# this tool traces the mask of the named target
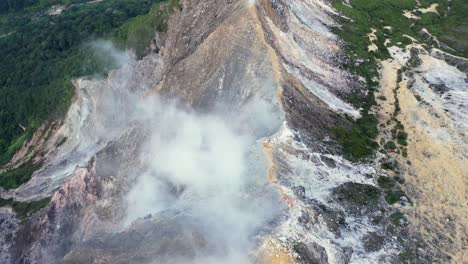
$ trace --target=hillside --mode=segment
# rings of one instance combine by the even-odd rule
[[[0,175],[0,263],[390,263],[463,263],[467,262],[468,138],[468,38],[468,4],[461,0],[231,0],[134,1],[130,0],[58,1],[21,1],[0,5],[0,41],[2,56],[0,110],[2,167]]]

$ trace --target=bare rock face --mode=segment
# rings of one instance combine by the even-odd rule
[[[202,234],[198,233],[199,228],[194,226],[194,219],[185,218],[178,215],[169,215],[165,214],[160,216],[155,216],[151,218],[139,220],[126,230],[122,232],[108,235],[83,242],[63,258],[63,263],[149,263],[153,262],[162,263],[172,263],[175,261],[181,262],[196,258],[197,254],[209,252],[210,247],[214,247],[214,245],[208,245]]]
[[[0,247],[1,245],[0,252],[0,261],[3,263],[11,263],[13,260],[9,253],[12,247],[16,231],[18,228],[19,222],[15,215],[12,209],[8,208],[0,208]]]
[[[271,97],[275,95],[276,83],[271,55],[269,49],[265,44],[260,26],[253,7],[248,7],[244,1],[239,1],[229,4],[225,1],[214,1],[210,3],[201,3],[186,2],[182,11],[172,22],[170,28],[174,35],[167,40],[166,47],[169,51],[164,53],[173,65],[167,72],[162,84],[161,92],[169,96],[177,98],[196,108],[208,110],[221,106],[226,109],[233,110],[238,109],[252,96]],[[187,21],[184,17],[197,17],[190,26],[186,25]],[[185,58],[178,59],[183,54],[187,54]],[[173,55],[169,52],[176,52],[178,55]],[[186,43],[190,39],[190,44]]]
[[[78,231],[82,234],[86,232],[85,228],[87,223],[83,217],[86,216],[86,209],[95,203],[97,199],[97,188],[95,176],[95,165],[94,161],[84,168],[77,168],[73,176],[69,178],[68,182],[55,193],[47,210],[40,213],[19,229],[17,234],[14,254],[19,263],[43,263],[50,261],[70,250],[70,246],[82,236]]]
[[[134,158],[142,140],[142,133],[131,130],[118,140],[111,143],[93,158],[86,167],[77,167],[73,173],[54,195],[47,209],[42,211],[19,229],[16,235],[16,249],[14,253],[20,263],[44,263],[62,258],[77,244],[84,240],[100,237],[120,229],[120,221],[124,216],[124,208],[123,193],[127,191],[133,175],[138,171],[139,166]]]

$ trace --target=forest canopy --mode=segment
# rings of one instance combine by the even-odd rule
[[[125,34],[130,34],[128,25],[133,21],[146,16],[161,0],[104,0],[100,1],[80,0],[0,0],[0,165],[5,164],[11,157],[45,120],[62,116],[66,112],[73,94],[72,78],[86,75],[103,73],[115,67],[94,53],[98,52],[89,44],[94,40],[105,38],[112,38],[116,35],[125,42]],[[59,13],[50,11],[59,8]]]

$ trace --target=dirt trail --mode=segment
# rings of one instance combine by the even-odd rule
[[[467,241],[466,235],[468,231],[468,211],[466,205],[468,198],[467,188],[468,184],[468,161],[459,154],[468,152],[466,146],[453,141],[436,138],[434,134],[441,129],[447,129],[441,127],[441,120],[435,117],[419,105],[411,90],[407,89],[405,80],[403,81],[398,96],[400,103],[401,111],[400,120],[403,124],[410,140],[408,144],[408,158],[412,165],[406,173],[406,178],[409,185],[408,192],[416,201],[415,205],[409,212],[414,223],[421,228],[422,233],[427,242],[437,249],[442,249],[452,256],[454,263],[461,263],[468,260]],[[444,119],[444,113],[439,117]],[[449,131],[450,135],[456,131]]]
[[[440,15],[438,11],[437,10],[438,4],[436,3],[432,3],[434,4],[430,4],[432,5],[426,8],[420,8],[416,10],[419,11],[423,13],[430,13],[428,12],[434,13],[438,15]]]
[[[414,201],[414,205],[404,208],[409,217],[411,222],[423,236],[424,240],[436,251],[441,251],[452,257],[452,263],[468,263],[468,239],[466,235],[468,231],[468,211],[467,207],[468,195],[468,161],[462,154],[468,152],[468,147],[455,136],[459,133],[441,106],[434,104],[421,104],[407,86],[407,81],[404,77],[398,88],[397,96],[401,111],[396,117],[403,124],[408,135],[408,156],[409,166],[404,158],[399,158],[403,167],[406,181],[404,185],[405,191]],[[397,70],[403,65],[401,60],[402,54],[396,54],[397,58],[382,62],[381,89],[380,94],[385,96],[388,100],[380,102],[379,113],[379,118],[383,124],[391,118],[394,108],[393,92],[397,86]]]

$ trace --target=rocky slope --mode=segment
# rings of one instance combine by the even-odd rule
[[[56,126],[44,142],[35,144],[43,165],[27,184],[1,195],[23,201],[52,196],[50,204],[21,223],[7,209],[0,212],[3,225],[1,255],[6,262],[23,263],[400,263],[463,262],[467,216],[463,203],[466,199],[466,139],[464,118],[467,86],[466,75],[427,52],[414,52],[420,62],[399,81],[396,70],[406,64],[401,55],[382,63],[381,92],[389,99],[375,109],[382,124],[388,124],[397,97],[401,108],[398,118],[408,133],[408,164],[401,169],[408,184],[408,195],[416,202],[407,209],[410,220],[400,216],[396,207],[386,203],[377,177],[392,173],[381,169],[379,153],[375,163],[353,163],[343,158],[331,128],[350,127],[361,112],[348,102],[351,95],[365,95],[363,81],[342,68],[345,58],[340,40],[332,31],[339,15],[326,0],[267,0],[247,1],[185,0],[169,20],[169,32],[156,36],[159,53],[153,53],[138,61],[122,53],[122,67],[101,79],[76,79],[77,95],[63,123]],[[423,95],[424,107],[416,106],[417,81],[428,84]],[[381,138],[392,134],[381,126]],[[429,198],[435,190],[439,195],[437,199]],[[23,158],[21,153],[15,157],[15,163]],[[445,69],[449,74],[436,75]],[[439,133],[431,133],[440,125]],[[448,244],[437,247],[441,241]]]

